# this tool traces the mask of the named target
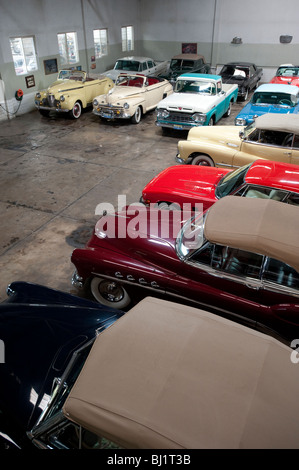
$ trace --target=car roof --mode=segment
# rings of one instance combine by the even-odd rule
[[[242,66],[249,67],[252,65],[256,65],[254,63],[248,62],[230,62],[224,65]]]
[[[64,406],[64,414],[72,421],[83,426],[96,434],[107,438],[126,448],[164,449],[169,448],[269,448],[298,447],[299,422],[297,418],[299,387],[299,378],[290,359],[292,349],[278,340],[232,321],[199,309],[155,298],[146,298],[134,307],[108,329],[98,336],[79,377],[68,397]]]
[[[299,90],[297,86],[284,84],[278,84],[269,83],[261,85],[256,89],[256,92],[278,92],[287,93],[297,95],[299,92]]]
[[[255,119],[255,127],[259,129],[263,129],[277,131],[287,132],[299,134],[299,115],[291,114],[282,114],[266,113],[256,118]]]
[[[204,232],[205,238],[211,242],[271,257],[289,265],[299,272],[299,207],[270,199],[252,198],[230,196],[226,196],[215,203],[209,210],[205,219]]]
[[[141,62],[151,60],[151,61],[154,60],[148,57],[138,56],[125,56],[127,57],[122,57],[117,59],[116,61],[121,60],[132,60]]]
[[[199,54],[187,53],[182,53],[184,54],[179,54],[172,57],[172,59],[180,59],[193,60],[197,60],[204,59],[204,56]]]
[[[261,160],[257,160],[252,163],[247,172],[245,178],[247,184],[257,185],[280,189],[293,192],[299,194],[299,166],[285,163]]]

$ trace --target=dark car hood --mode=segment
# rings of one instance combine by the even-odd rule
[[[14,294],[7,301],[0,303],[0,337],[5,346],[5,361],[0,366],[0,408],[4,407],[5,411],[16,421],[18,426],[25,431],[35,423],[42,410],[42,399],[50,394],[54,378],[62,375],[67,362],[74,350],[95,336],[95,331],[103,325],[103,321],[107,320],[111,324],[124,313],[68,294],[58,292],[53,290],[53,303],[46,301],[51,294],[51,289],[33,285],[24,283],[13,283],[9,288]],[[43,293],[45,294],[42,302]]]
[[[134,216],[125,211],[120,212],[115,215],[108,215],[100,218],[96,225],[94,233],[87,245],[88,248],[103,248],[131,256],[135,259],[146,260],[154,263],[157,258],[157,264],[161,264],[161,255],[169,259],[176,259],[175,246],[175,240],[184,222],[181,211],[174,211],[150,209],[140,204],[141,213],[136,212]]]

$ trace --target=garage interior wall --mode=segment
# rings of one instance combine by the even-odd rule
[[[34,93],[50,85],[56,79],[53,74],[45,75],[43,60],[56,58],[60,67],[58,50],[57,33],[76,31],[78,36],[79,64],[92,75],[99,74],[112,67],[118,57],[129,55],[121,49],[121,27],[132,25],[134,29],[134,48],[133,55],[145,55],[157,60],[169,60],[174,55],[182,51],[182,43],[196,43],[198,52],[203,54],[216,73],[222,63],[237,60],[253,62],[264,68],[263,82],[269,81],[280,63],[293,63],[298,65],[299,37],[296,33],[299,20],[298,0],[289,0],[287,5],[277,0],[206,0],[133,0],[22,0],[0,0],[0,120],[13,117],[16,110],[21,114],[34,109]],[[9,37],[34,36],[38,61],[38,70],[34,72],[34,86],[27,89],[25,75],[16,76],[10,48]],[[91,70],[91,58],[94,54],[93,37],[93,29],[108,28],[108,55],[95,61],[96,68]],[[24,95],[20,108],[15,96],[15,91],[22,88]],[[280,43],[280,35],[291,35],[293,40],[288,44]],[[230,43],[235,36],[242,39],[241,45]]]

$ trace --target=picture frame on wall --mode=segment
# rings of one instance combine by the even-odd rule
[[[34,87],[35,85],[35,80],[34,75],[30,75],[25,77],[26,85],[27,88]]]
[[[182,53],[188,53],[197,54],[197,43],[182,43]]]
[[[57,73],[58,71],[57,59],[55,58],[53,59],[48,59],[43,61],[44,63],[44,65],[45,75],[54,74],[52,73]]]

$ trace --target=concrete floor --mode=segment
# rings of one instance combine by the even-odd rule
[[[90,235],[96,221],[95,208],[100,202],[108,202],[117,207],[118,195],[125,195],[128,204],[138,201],[145,184],[166,167],[176,164],[174,160],[177,150],[177,141],[187,137],[187,132],[171,131],[166,136],[155,124],[155,111],[145,115],[138,126],[126,121],[107,122],[99,120],[89,109],[75,122],[64,115],[55,115],[49,118],[41,117],[37,110],[0,123],[0,302],[6,299],[6,287],[12,281],[24,281],[40,284],[74,294],[79,294],[71,284],[73,267],[69,259],[74,248],[84,246]],[[221,119],[218,125],[234,124],[234,118],[245,104],[239,102],[233,106],[231,117]]]

